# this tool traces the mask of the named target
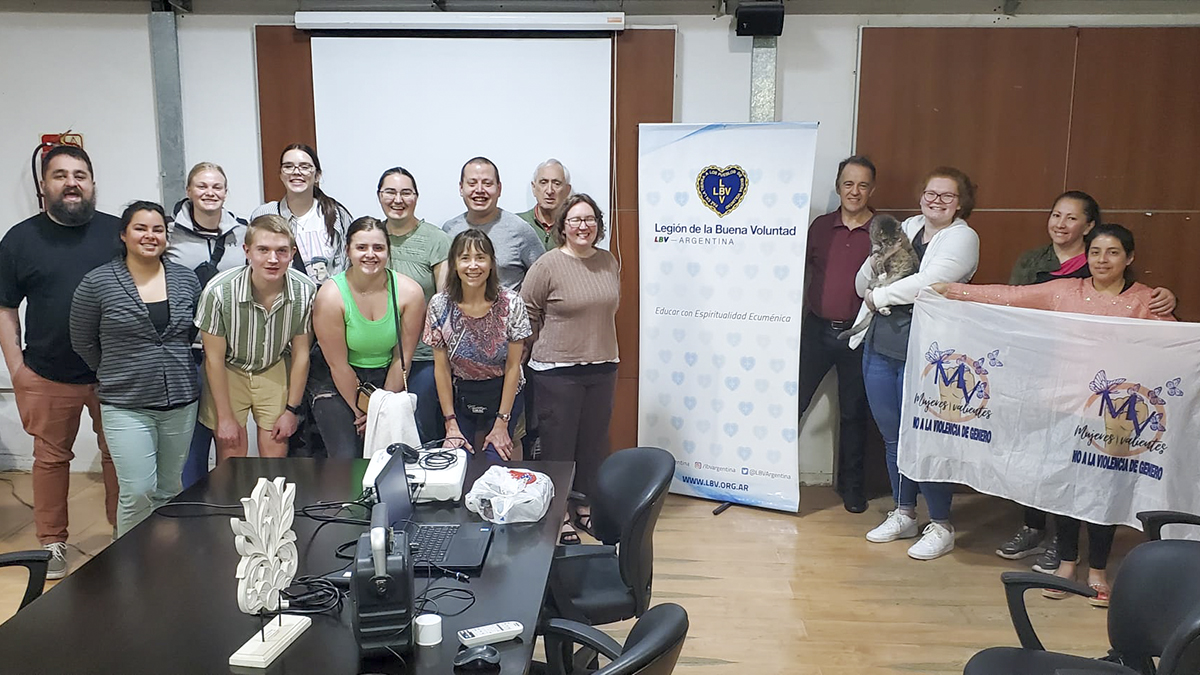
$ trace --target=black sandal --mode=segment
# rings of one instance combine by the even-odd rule
[[[559,542],[560,545],[581,545],[581,540],[577,533],[572,529],[561,531]],[[570,524],[564,524],[568,526]]]
[[[575,528],[586,533],[590,536],[595,537],[595,536],[592,530],[592,518],[590,513],[583,514],[576,510],[573,525],[574,523]]]

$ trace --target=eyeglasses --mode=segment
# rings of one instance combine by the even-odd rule
[[[298,164],[288,163],[281,164],[281,173],[288,174],[297,173],[301,175],[310,175],[315,171],[315,167],[313,164],[305,163]]]
[[[399,197],[406,199],[409,199],[417,195],[416,191],[409,189],[395,190],[388,188],[390,189],[379,190],[378,195],[387,201],[392,201]]]
[[[576,228],[583,224],[585,224],[591,227],[595,227],[599,220],[594,216],[587,216],[585,217],[571,217],[564,219],[566,224]]]
[[[940,193],[928,190],[923,192],[923,197],[926,202],[932,203],[951,204],[960,196],[955,193]]]

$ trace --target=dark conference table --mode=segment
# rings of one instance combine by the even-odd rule
[[[403,665],[393,657],[360,663],[350,621],[351,603],[347,597],[341,616],[312,615],[313,623],[268,669],[251,669],[228,666],[228,657],[256,632],[261,620],[237,610],[235,572],[238,560],[229,519],[243,514],[229,509],[217,516],[174,518],[154,514],[0,627],[0,672],[24,675],[140,674],[211,675],[222,673],[354,675],[361,673],[453,673],[451,660],[459,647],[456,630],[514,619],[525,625],[522,638],[496,645],[502,655],[501,673],[525,673],[532,658],[535,629],[574,471],[570,462],[522,462],[511,465],[549,474],[557,493],[546,516],[537,523],[496,526],[483,570],[466,583],[437,577],[433,588],[468,588],[476,594],[476,603],[460,616],[443,617],[442,643],[435,647],[415,647]],[[231,504],[250,494],[259,477],[283,476],[296,484],[296,508],[323,500],[351,500],[359,495],[367,460],[279,459],[244,458],[227,461],[176,500]],[[294,526],[300,563],[298,575],[329,573],[349,562],[335,558],[334,548],[366,531],[361,525],[327,524],[313,536],[320,523],[297,516]],[[465,507],[422,504],[415,509],[419,522],[460,522],[479,521]],[[484,461],[473,461],[467,473],[463,494],[486,468]],[[465,601],[439,600],[442,614],[464,607]],[[174,513],[199,513],[200,508],[166,507]],[[424,590],[426,577],[416,577],[415,593]]]

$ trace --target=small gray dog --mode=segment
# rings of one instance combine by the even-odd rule
[[[919,268],[919,259],[908,236],[904,232],[900,222],[890,215],[883,214],[875,216],[870,225],[869,234],[872,245],[872,255],[875,260],[876,276],[868,282],[868,291],[891,284],[897,280],[914,274]],[[869,312],[865,317],[852,327],[839,334],[839,339],[846,340],[852,336],[867,329],[872,318]],[[882,307],[877,311],[885,316],[890,314],[890,308]]]

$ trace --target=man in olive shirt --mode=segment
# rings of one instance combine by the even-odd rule
[[[547,251],[557,248],[557,244],[551,235],[556,210],[571,193],[570,174],[566,167],[558,160],[551,157],[537,166],[531,184],[531,188],[536,201],[534,208],[517,215],[532,227],[543,243]]]

